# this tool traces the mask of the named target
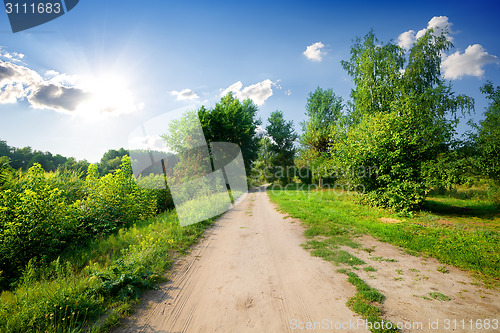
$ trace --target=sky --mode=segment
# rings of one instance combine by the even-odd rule
[[[353,83],[340,64],[340,60],[348,60],[352,40],[373,30],[381,42],[393,41],[406,48],[428,28],[448,27],[454,48],[442,55],[442,76],[451,84],[457,94],[465,94],[475,99],[475,114],[463,119],[458,129],[460,133],[467,131],[466,120],[480,121],[488,102],[479,89],[488,80],[500,86],[499,5],[494,1],[412,1],[247,1],[171,1],[165,0],[133,1],[81,0],[74,9],[53,21],[22,32],[12,33],[6,12],[0,12],[0,139],[15,147],[30,146],[34,149],[97,162],[108,149],[129,148],[129,136],[140,125],[174,110],[213,107],[223,94],[231,91],[239,98],[250,97],[259,107],[259,116],[264,122],[273,110],[282,110],[286,118],[293,121],[299,133],[308,95],[318,87],[331,88],[347,102]]]

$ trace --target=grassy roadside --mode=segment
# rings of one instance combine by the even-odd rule
[[[78,332],[84,330],[94,332],[105,331],[118,323],[121,315],[127,314],[137,300],[142,290],[155,287],[156,283],[162,281],[164,272],[171,267],[174,258],[180,254],[184,254],[203,234],[205,228],[212,224],[215,219],[181,228],[174,212],[169,212],[139,223],[130,228],[120,230],[117,234],[95,241],[84,247],[70,249],[47,267],[39,268],[28,265],[22,277],[12,291],[4,291],[0,296],[0,332]]]
[[[500,213],[494,204],[485,200],[461,199],[439,196],[429,198],[428,210],[411,217],[401,217],[389,211],[360,205],[353,194],[341,194],[328,190],[321,191],[275,190],[269,189],[268,193],[272,201],[278,204],[281,209],[293,217],[301,219],[309,228],[305,235],[331,236],[339,230],[348,235],[367,234],[386,242],[403,247],[411,254],[424,254],[435,258],[444,263],[472,272],[490,286],[500,287]]]
[[[359,269],[369,272],[376,270],[351,253],[358,249],[370,252],[355,240],[357,235],[368,234],[383,241],[400,246],[410,253],[416,255],[424,254],[434,257],[441,261],[472,272],[491,287],[500,287],[500,238],[498,232],[500,225],[500,214],[494,204],[482,199],[473,200],[444,196],[437,196],[430,198],[427,210],[410,217],[402,217],[389,211],[361,205],[353,193],[340,193],[329,190],[313,191],[292,189],[282,190],[269,188],[268,192],[270,199],[279,206],[283,212],[301,220],[308,227],[304,234],[309,240],[302,246],[311,251],[311,255],[320,257],[341,267],[338,271],[347,275],[347,281],[356,286],[356,294],[346,303],[352,310],[362,316],[372,327],[371,332],[397,332],[396,328],[382,317],[381,305],[385,297],[381,293],[364,282],[356,273]]]

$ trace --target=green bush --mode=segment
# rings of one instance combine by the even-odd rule
[[[161,175],[150,174],[150,175],[142,177],[142,176],[137,179],[138,186],[142,188],[149,189],[152,195],[155,199],[158,213],[161,213],[174,208],[174,203],[169,189],[166,185],[165,180],[165,176]]]
[[[154,215],[157,211],[157,198],[154,192],[137,186],[133,177],[129,156],[124,156],[119,170],[100,178],[96,166],[90,166],[86,180],[80,180],[75,173],[45,173],[40,164],[35,164],[26,172],[15,172],[4,185],[5,190],[0,192],[0,288],[6,288],[17,279],[30,260],[35,266],[49,263],[70,246],[112,233],[121,227],[130,225],[136,221],[145,219]]]
[[[3,272],[2,278],[8,279],[1,282],[9,282],[27,264],[30,259],[36,258],[42,262],[51,259],[69,244],[78,235],[77,222],[77,209],[72,205],[68,205],[62,191],[50,185],[45,177],[44,172],[39,164],[35,164],[12,188],[0,192],[0,268]]]

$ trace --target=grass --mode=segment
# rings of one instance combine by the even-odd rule
[[[212,220],[181,228],[174,211],[143,222],[108,237],[96,240],[84,247],[68,249],[59,259],[44,267],[27,266],[21,278],[12,291],[3,291],[0,297],[0,332],[101,332],[117,325],[121,316],[128,314],[144,289],[154,288],[156,283],[164,280],[163,274],[171,265],[176,256],[186,253],[191,245],[202,236],[205,228],[210,225]]]
[[[443,273],[444,274],[450,273],[449,272],[449,270],[445,267],[447,266],[439,265],[441,266],[437,266],[436,270],[439,272]]]
[[[368,321],[369,325],[366,326],[372,326],[371,332],[398,332],[397,328],[387,328],[395,325],[381,318],[382,314],[380,308],[376,305],[383,302],[385,298],[379,291],[371,287],[357,275],[352,272],[344,270],[342,272],[346,274],[348,277],[347,281],[356,287],[356,294],[351,298],[347,302],[348,307]],[[377,323],[380,328],[377,328]]]
[[[451,299],[451,298],[439,292],[432,292],[428,294],[434,299],[444,301],[450,301]]]
[[[268,189],[269,198],[278,205],[282,211],[302,221],[311,230],[309,236],[320,237],[330,237],[334,235],[345,235],[350,237],[354,235],[368,234],[378,239],[404,248],[411,253],[432,256],[441,262],[472,272],[489,287],[500,287],[500,237],[498,232],[500,228],[500,213],[497,206],[483,197],[454,196],[436,195],[429,198],[425,210],[404,218],[391,211],[370,207],[360,204],[355,193],[338,193],[332,190],[292,190],[289,185],[286,191]],[[399,223],[384,223],[384,219],[399,219]],[[396,261],[389,258],[374,257],[373,260],[384,261]]]

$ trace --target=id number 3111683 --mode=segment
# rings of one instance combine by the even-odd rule
[[[17,3],[11,3],[9,2],[5,4],[7,15],[12,13],[17,14],[59,14],[62,10],[60,2],[50,3],[52,2],[39,3],[37,4],[33,3],[29,4],[25,3],[21,4]]]

